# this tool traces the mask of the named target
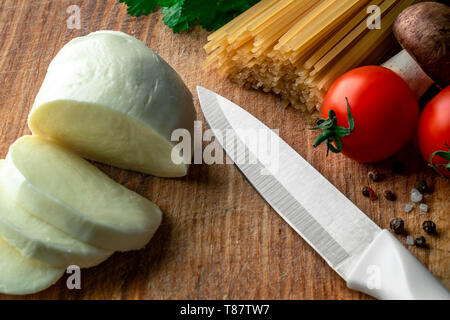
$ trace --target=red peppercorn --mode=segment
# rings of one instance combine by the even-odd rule
[[[372,188],[365,186],[362,190],[362,194],[366,197],[367,197],[372,201],[377,200],[378,198],[378,197]]]
[[[393,192],[389,190],[385,190],[384,192],[384,196],[387,200],[391,201],[395,201],[396,200],[396,196]]]

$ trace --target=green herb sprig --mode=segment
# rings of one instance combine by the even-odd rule
[[[176,33],[187,30],[194,25],[198,24],[208,31],[216,30],[224,25],[238,15],[248,9],[261,0],[119,0],[119,2],[124,3],[128,6],[128,13],[133,16],[147,15],[155,11],[159,5],[162,9],[163,19],[164,23]]]

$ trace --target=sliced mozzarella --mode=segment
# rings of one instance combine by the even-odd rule
[[[73,238],[67,234],[35,217],[28,213],[11,199],[0,181],[0,236],[11,245],[15,246],[25,257],[35,259],[52,266],[64,268],[73,264],[82,267],[91,267],[100,263],[109,257],[113,252],[109,250],[100,249],[79,240]],[[0,160],[0,171],[3,168],[4,160]]]
[[[187,174],[187,167],[184,163],[182,154],[177,151],[171,156],[173,147],[176,142],[171,141],[172,132],[176,129],[187,129],[192,137],[196,114],[191,94],[177,73],[159,56],[134,37],[115,31],[99,31],[84,37],[77,38],[66,44],[51,62],[47,74],[30,113],[28,123],[33,133],[59,142],[86,158],[123,168],[164,177],[178,177]]]
[[[54,143],[37,136],[24,136],[16,141],[11,147],[6,158],[5,164],[0,172],[0,178],[13,200],[35,216],[69,234],[73,237],[98,247],[118,251],[139,249],[145,246],[160,225],[162,214],[157,206],[145,198],[115,182],[96,167],[68,150]]]
[[[0,237],[0,293],[21,295],[34,293],[46,289],[57,281],[63,274],[65,270],[61,268],[52,267],[32,259],[27,259],[17,251],[14,247],[10,245]]]

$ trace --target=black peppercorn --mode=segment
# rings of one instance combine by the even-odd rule
[[[365,187],[362,188],[362,192],[363,196],[367,197],[371,197],[370,196],[369,188],[365,186]]]
[[[403,163],[399,161],[393,161],[391,166],[391,170],[393,174],[403,174],[405,170],[405,167]]]
[[[421,236],[417,238],[416,238],[414,242],[414,244],[418,247],[423,247],[425,245],[426,241],[425,237]]]
[[[415,183],[415,187],[419,192],[423,193],[427,191],[428,187],[427,183],[425,182],[427,181],[422,180],[420,181],[419,181]]]
[[[390,228],[397,234],[399,234],[403,232],[404,230],[404,221],[400,218],[393,218],[390,223]]]
[[[381,178],[380,174],[376,171],[370,171],[368,174],[369,179],[375,182],[380,181],[381,179]]]
[[[426,233],[431,234],[435,234],[436,232],[436,224],[432,221],[424,221],[423,224],[423,229]]]
[[[396,195],[390,190],[385,190],[384,192],[384,196],[387,200],[392,201],[396,200]]]

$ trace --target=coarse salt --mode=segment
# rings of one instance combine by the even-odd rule
[[[406,241],[406,242],[408,245],[412,245],[414,244],[414,240],[412,236],[407,236]]]
[[[411,194],[411,201],[416,203],[422,201],[423,197],[423,195],[416,189],[412,189]]]
[[[429,207],[428,206],[428,205],[423,203],[419,205],[419,209],[423,212],[428,212]]]
[[[404,209],[406,213],[408,213],[412,211],[413,207],[413,205],[408,203],[408,204],[405,205],[405,209]]]

